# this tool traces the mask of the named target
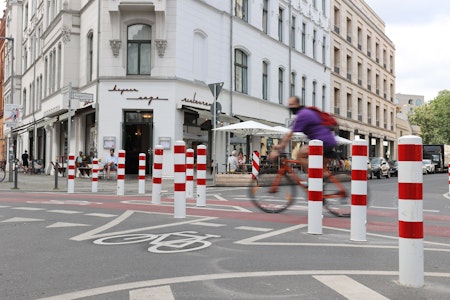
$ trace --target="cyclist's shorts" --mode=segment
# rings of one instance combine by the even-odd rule
[[[323,151],[324,151],[324,155],[322,155],[326,158],[337,158],[337,154],[334,149],[334,147],[326,146]]]

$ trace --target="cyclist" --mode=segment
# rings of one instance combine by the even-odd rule
[[[298,96],[293,96],[288,99],[288,106],[292,114],[296,115],[292,125],[291,131],[283,138],[279,144],[272,147],[273,151],[272,150],[269,156],[270,159],[275,159],[283,149],[284,149],[291,138],[294,132],[302,132],[307,136],[309,140],[320,140],[323,142],[324,164],[325,167],[330,159],[336,158],[336,154],[333,149],[336,145],[334,134],[330,129],[322,124],[322,120],[319,114],[312,109],[308,109],[304,106],[300,104],[300,100]],[[300,163],[305,173],[307,173],[308,167],[309,146],[306,144],[299,148],[297,155],[297,159]]]

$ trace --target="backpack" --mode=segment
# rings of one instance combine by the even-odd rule
[[[336,131],[338,127],[338,124],[335,118],[330,114],[321,110],[314,106],[307,106],[306,108],[310,109],[318,113],[320,117],[322,120],[322,125],[327,127],[332,131]]]

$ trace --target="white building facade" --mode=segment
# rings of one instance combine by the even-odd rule
[[[163,176],[173,176],[173,146],[175,141],[185,140],[187,148],[195,149],[198,144],[207,144],[210,162],[214,157],[219,172],[223,170],[227,155],[231,149],[242,147],[246,140],[218,132],[213,144],[211,105],[214,99],[208,84],[224,82],[217,100],[221,107],[216,127],[251,119],[275,125],[285,125],[290,116],[285,104],[289,95],[299,95],[306,105],[315,105],[329,112],[330,105],[330,0],[317,1],[233,0],[160,0],[156,1],[98,0],[29,0],[17,1],[9,0],[7,4],[6,35],[15,39],[13,96],[7,70],[5,70],[5,102],[20,105],[21,117],[16,126],[7,128],[9,146],[18,157],[27,149],[33,159],[41,159],[50,173],[51,161],[65,161],[68,154],[80,151],[104,159],[111,148],[126,150],[127,174],[138,173],[138,153],[148,153],[147,165],[151,164],[151,152],[158,143],[165,147]],[[260,138],[252,138],[250,148],[243,151],[260,150]],[[69,104],[69,91],[74,93]]]

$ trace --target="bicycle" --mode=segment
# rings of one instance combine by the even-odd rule
[[[156,234],[136,233],[117,235],[100,238],[93,241],[94,244],[99,245],[119,245],[132,244],[144,242],[149,242],[150,246],[147,250],[154,253],[172,253],[185,252],[203,249],[210,246],[211,242],[205,239],[221,236],[211,234],[201,235],[195,235],[198,233],[194,231],[183,231],[181,232],[177,232],[161,234]]]
[[[6,176],[6,172],[5,167],[6,167],[6,163],[5,161],[1,161],[0,164],[0,182],[3,182]]]
[[[308,195],[308,190],[307,183],[303,180],[297,174],[295,170],[300,168],[299,160],[287,159],[285,155],[280,155],[280,165],[278,169],[263,169],[259,174],[257,178],[253,180],[250,189],[250,198],[256,207],[267,213],[279,213],[285,210],[295,203],[297,199],[297,185]],[[326,210],[332,214],[339,217],[350,217],[351,213],[351,204],[349,198],[349,194],[339,179],[328,169],[324,167],[323,196],[323,205]]]

